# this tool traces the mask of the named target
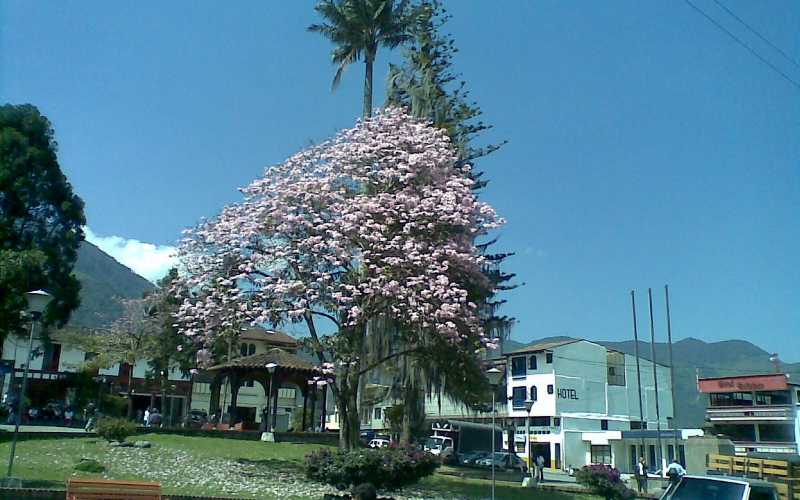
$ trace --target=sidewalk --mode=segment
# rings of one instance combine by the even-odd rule
[[[76,433],[87,434],[83,428],[60,426],[32,425],[20,425],[19,432],[32,433]],[[2,424],[0,427],[0,431],[4,431],[13,433],[16,426],[12,425]]]

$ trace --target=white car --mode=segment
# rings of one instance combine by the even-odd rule
[[[390,441],[387,439],[379,438],[375,438],[370,441],[368,445],[371,448],[385,448],[390,446]]]

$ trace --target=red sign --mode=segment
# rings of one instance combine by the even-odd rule
[[[769,375],[761,375],[730,377],[699,379],[698,384],[699,391],[703,393],[720,393],[761,391],[784,390],[789,388],[786,376],[783,374],[771,374]]]

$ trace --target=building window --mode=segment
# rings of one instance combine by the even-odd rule
[[[533,401],[537,401],[538,397],[537,391],[537,387],[535,386],[531,386],[530,391],[530,399]]]
[[[279,388],[278,391],[278,397],[282,399],[290,399],[294,400],[296,397],[296,389],[292,388]]]
[[[250,388],[254,387],[254,380],[248,380],[244,382],[244,386]]]
[[[546,352],[545,356],[546,358],[546,363],[548,364],[552,364],[553,360],[553,353],[551,352]]]
[[[660,465],[656,464],[656,445],[649,445],[648,447],[649,453],[647,465],[648,465],[648,470],[656,470],[660,468]]]
[[[607,431],[608,429],[608,420],[604,419],[603,418],[600,422],[601,431],[602,430]]]
[[[630,429],[633,430],[638,430],[643,428],[642,422],[640,421],[630,421]]]
[[[547,387],[547,394],[548,394],[552,395],[554,392],[554,385],[552,384],[548,384]]]
[[[607,381],[609,385],[618,386],[626,386],[625,375],[625,361],[624,354],[616,351],[607,351]]]
[[[513,357],[512,360],[512,377],[524,377],[526,374],[526,367],[525,363],[526,363],[525,357]]]
[[[526,396],[527,391],[525,387],[514,387],[512,390],[512,404],[514,409],[524,409]]]
[[[60,361],[61,349],[61,344],[52,343],[46,347],[44,353],[42,366],[44,371],[58,371]]]
[[[600,464],[611,465],[611,449],[610,445],[591,445],[591,464]]]
[[[685,446],[681,444],[678,447],[679,463],[684,466],[685,466],[686,462],[685,451]]]
[[[532,426],[545,427],[549,427],[550,425],[550,417],[548,416],[538,416],[536,417],[532,417],[531,424]]]
[[[525,453],[525,443],[523,442],[515,442],[515,451],[518,453]]]
[[[247,344],[241,344],[240,347],[240,355],[242,356],[246,356],[247,354]]]
[[[255,344],[249,344],[248,350],[248,354],[250,355],[254,355],[256,352],[256,348]]]
[[[712,393],[710,396],[710,406],[753,406],[753,394],[750,392],[733,392],[731,393]]]
[[[531,355],[529,358],[528,365],[528,369],[531,370],[537,370],[537,359],[536,355]]]
[[[381,420],[382,417],[381,416],[382,412],[381,411],[382,409],[380,407],[376,407],[374,410],[374,419],[377,420]]]
[[[667,452],[668,458],[668,463],[672,462],[675,458],[674,449],[674,445],[672,444],[668,444],[668,454]]]
[[[791,404],[791,397],[789,391],[763,391],[761,392],[756,392],[755,396],[755,401],[756,405],[787,405]]]
[[[554,417],[553,421],[553,425],[556,427],[560,427],[561,423],[561,418],[559,417]]]

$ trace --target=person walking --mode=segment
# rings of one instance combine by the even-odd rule
[[[545,464],[545,460],[542,455],[538,455],[535,460],[535,464],[537,473],[537,482],[541,483],[544,481],[543,474]]]
[[[150,416],[151,412],[149,407],[145,409],[143,418],[143,422],[145,427],[150,427]]]
[[[640,458],[635,468],[635,475],[637,483],[638,493],[646,493],[648,488],[647,485],[647,467],[645,463],[644,457],[640,457]]]

